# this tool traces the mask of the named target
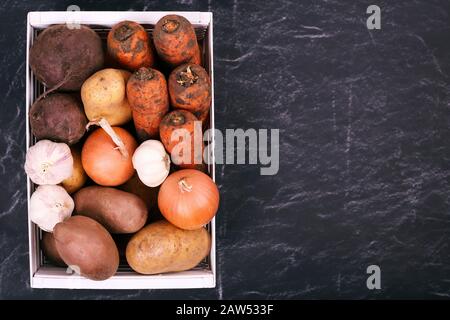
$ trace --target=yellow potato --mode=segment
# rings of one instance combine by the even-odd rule
[[[101,118],[105,118],[111,126],[123,125],[132,119],[132,113],[126,95],[126,83],[131,73],[123,70],[108,68],[99,71],[94,74],[84,82],[81,88],[81,96],[87,118],[91,121],[99,120]]]
[[[159,221],[148,225],[136,233],[129,242],[126,249],[126,259],[131,268],[137,272],[143,274],[157,274],[161,273],[182,271],[191,269],[198,265],[209,253],[211,246],[211,237],[205,228],[201,228],[196,230],[186,230],[180,229],[165,221]]]
[[[77,191],[84,185],[87,180],[87,176],[83,168],[81,160],[81,151],[76,147],[72,145],[71,150],[73,161],[73,172],[71,176],[63,181],[61,184],[66,190],[69,194]]]

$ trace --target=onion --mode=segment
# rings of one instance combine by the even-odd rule
[[[163,216],[172,224],[182,229],[189,230],[193,230],[198,229],[209,222],[215,215],[218,209],[219,201],[219,194],[217,186],[209,176],[197,170],[189,169],[183,169],[172,174],[167,178],[161,186],[158,197],[158,206]]]
[[[82,164],[88,176],[96,183],[103,186],[117,186],[129,180],[134,175],[134,170],[131,157],[137,147],[137,143],[133,136],[125,130],[119,127],[111,127],[105,123],[101,123],[102,129],[95,130],[85,141],[82,151]]]

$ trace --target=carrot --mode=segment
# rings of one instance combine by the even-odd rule
[[[183,168],[191,168],[196,169],[202,167],[203,142],[200,122],[193,114],[185,110],[176,110],[167,114],[160,123],[160,138],[167,151],[171,154],[172,161],[179,166]],[[189,135],[189,139],[184,138],[184,136],[179,136],[177,140],[173,135],[175,130],[185,130],[185,133]],[[190,150],[190,159],[187,161],[183,161],[184,150]],[[196,142],[194,133],[197,129],[197,139],[201,139]],[[175,147],[178,146],[178,153],[176,152]]]
[[[197,118],[209,110],[211,103],[211,84],[210,79],[205,69],[198,65],[192,64],[184,64],[173,70],[169,77],[168,83],[170,100],[171,104],[174,108],[187,110],[193,113]]]
[[[163,74],[155,69],[142,67],[132,75],[127,83],[127,97],[132,110],[133,118],[138,137],[141,141],[151,138],[157,138],[159,133],[159,125],[162,119],[169,109],[169,101],[166,81]]]
[[[201,67],[202,63],[202,58],[201,49],[199,45],[198,48],[198,49],[188,62],[188,63],[200,65]]]
[[[205,129],[208,127],[209,123],[209,118],[210,112],[209,107],[208,109],[199,113],[198,119],[202,122],[202,128]]]
[[[177,15],[166,15],[158,21],[153,32],[153,41],[157,52],[160,58],[169,64],[173,67],[177,66],[183,63],[189,62],[194,56],[198,56],[200,51],[198,45],[196,35],[192,24],[184,17]]]
[[[110,57],[124,67],[131,70],[136,70],[142,67],[149,67],[153,65],[154,61],[154,56],[148,35],[145,29],[140,24],[130,21],[123,21],[113,26],[113,27],[108,34],[107,41],[107,50]]]

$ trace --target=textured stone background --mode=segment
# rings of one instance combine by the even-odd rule
[[[450,1],[318,1],[134,1],[15,1],[0,2],[0,109],[0,298],[89,298],[409,298],[437,298],[450,296],[450,138]],[[69,4],[77,4],[84,10],[208,10],[214,12],[216,95],[216,122],[218,128],[280,128],[280,170],[277,176],[259,176],[259,166],[221,165],[216,170],[222,201],[218,217],[218,271],[217,288],[205,290],[72,291],[68,290],[33,290],[29,287],[25,176],[22,170],[25,146],[25,24],[27,11],[64,10]],[[382,271],[382,289],[376,292],[367,290],[365,269],[369,264],[378,264]],[[382,10],[382,30],[368,32],[366,25],[366,9],[369,4],[378,4]]]

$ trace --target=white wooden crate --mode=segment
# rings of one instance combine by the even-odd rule
[[[67,273],[65,268],[58,268],[45,263],[40,246],[41,233],[38,227],[28,219],[30,268],[30,283],[33,288],[101,289],[144,289],[189,288],[208,288],[215,287],[216,278],[215,231],[215,219],[207,226],[212,238],[212,243],[210,255],[205,262],[195,269],[183,272],[155,275],[140,275],[127,268],[120,268],[116,275],[106,281],[93,281],[77,275]],[[197,34],[203,37],[204,64],[210,75],[212,84],[212,103],[210,115],[210,127],[214,130],[214,88],[213,65],[213,27],[212,12],[137,12],[127,11],[123,12],[107,11],[98,12],[94,11],[87,12],[83,11],[77,12],[53,11],[51,12],[29,12],[27,22],[27,50],[26,73],[26,108],[27,122],[26,138],[27,150],[35,141],[31,133],[28,118],[28,112],[34,100],[43,88],[34,77],[29,67],[29,51],[37,32],[53,24],[58,24],[77,21],[82,24],[89,25],[95,30],[104,30],[123,20],[131,20],[142,24],[151,29],[162,16],[169,14],[176,14],[181,15],[188,19],[194,26]],[[212,150],[209,168],[210,175],[215,181],[214,154],[214,145]],[[27,183],[28,201],[35,187],[28,178]]]

